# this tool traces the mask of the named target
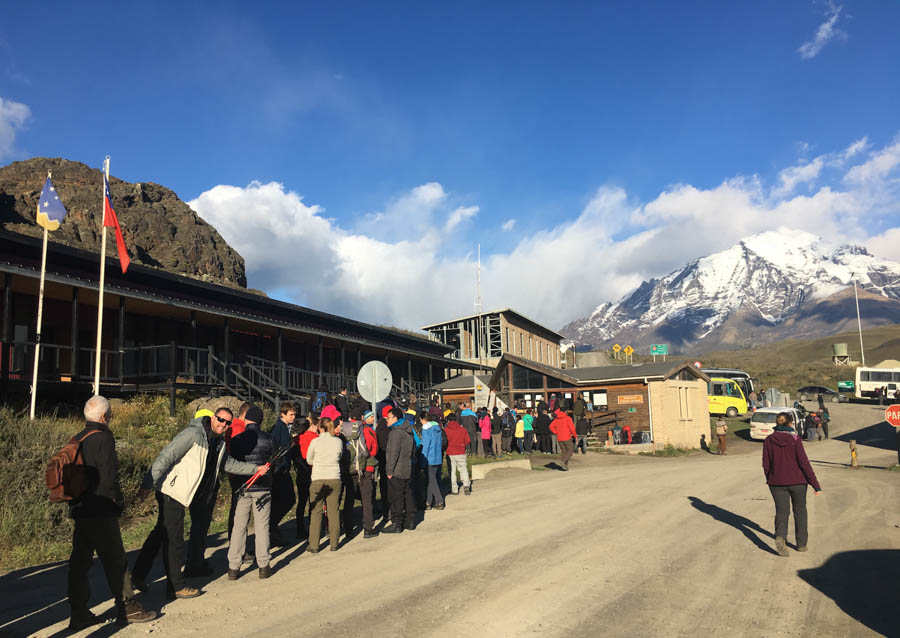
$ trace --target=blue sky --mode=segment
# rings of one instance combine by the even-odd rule
[[[97,166],[108,153],[117,178],[163,183],[195,206],[246,257],[251,285],[298,302],[371,319],[413,325],[469,312],[473,291],[470,255],[480,241],[485,262],[485,305],[519,307],[556,327],[621,294],[645,277],[658,275],[776,222],[847,237],[890,252],[899,211],[893,157],[900,125],[899,39],[900,2],[843,3],[795,1],[731,3],[441,3],[125,3],[65,5],[18,3],[5,7],[0,42],[0,162],[35,156],[61,156]],[[681,247],[637,261],[644,245],[633,240],[652,230],[664,236],[681,212],[660,211],[676,197],[700,221],[712,216],[745,215],[729,234],[714,224]],[[372,308],[373,297],[399,287],[442,291],[430,310],[405,315]],[[284,274],[264,243],[275,245],[286,232],[295,244],[315,244],[310,279]],[[855,187],[846,172],[882,156],[878,185]],[[778,204],[816,196],[823,202],[818,213],[785,218]],[[410,262],[370,276],[358,253],[381,261],[402,255]],[[579,251],[629,257],[617,271],[589,261]],[[576,289],[578,294],[535,300],[522,287]],[[807,167],[789,191],[780,177],[793,167]],[[574,226],[594,242],[559,241]],[[855,197],[853,207],[833,203],[835,191]],[[320,280],[350,282],[335,296]],[[862,143],[852,157],[838,159],[856,142]],[[337,238],[339,247],[326,251],[327,237]],[[428,277],[398,276],[409,268]],[[291,224],[319,228],[298,233]]]

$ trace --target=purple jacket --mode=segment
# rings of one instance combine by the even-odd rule
[[[762,458],[764,471],[768,486],[781,486],[809,484],[817,491],[822,491],[810,464],[801,441],[796,435],[781,431],[775,431],[764,440]]]

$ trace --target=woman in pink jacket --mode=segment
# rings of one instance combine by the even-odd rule
[[[481,432],[482,448],[485,456],[494,456],[491,436],[492,430],[492,424],[490,414],[485,406],[482,409],[482,415],[479,421],[479,425]]]

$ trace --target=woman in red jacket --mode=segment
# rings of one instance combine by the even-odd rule
[[[792,420],[790,413],[780,413],[777,417],[774,432],[765,439],[763,446],[763,468],[775,505],[775,526],[776,548],[779,556],[788,557],[786,542],[790,505],[793,508],[797,551],[803,552],[807,551],[808,537],[806,499],[808,484],[813,487],[817,496],[821,489],[804,449],[802,442],[791,426]]]

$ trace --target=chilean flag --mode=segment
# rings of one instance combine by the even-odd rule
[[[104,171],[104,218],[103,223],[104,227],[110,227],[115,229],[117,247],[122,273],[125,274],[130,263],[130,258],[127,251],[121,229],[115,212],[111,203],[111,198],[107,176]]]

